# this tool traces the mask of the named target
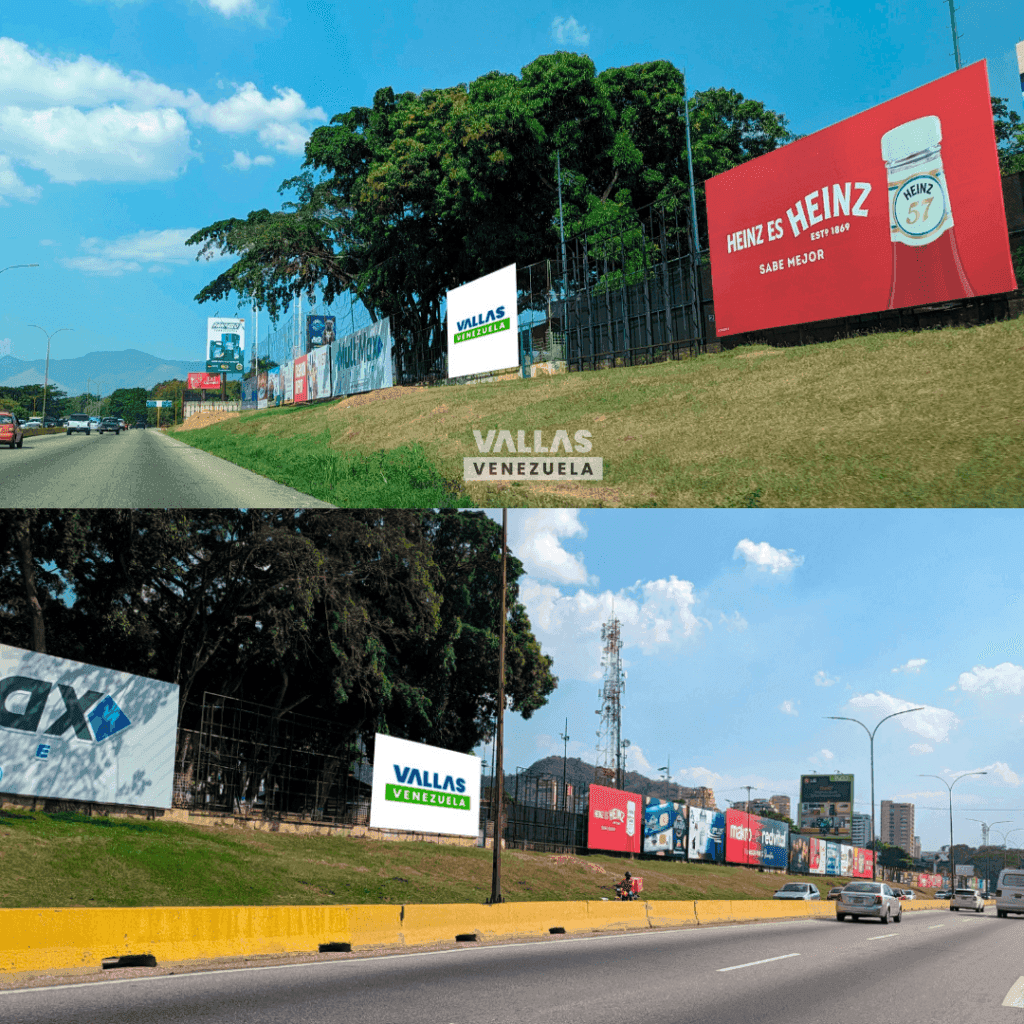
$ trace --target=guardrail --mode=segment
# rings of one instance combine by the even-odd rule
[[[834,903],[826,901],[722,900],[621,902],[620,901],[516,902],[493,905],[363,905],[268,907],[40,908],[0,910],[0,975],[59,970],[82,973],[101,968],[103,961],[122,957],[143,958],[153,964],[243,956],[281,955],[354,950],[386,946],[406,947],[465,939],[497,939],[670,927],[699,926],[758,920],[831,917],[836,913]],[[949,910],[947,901],[909,901],[903,904],[904,911]]]

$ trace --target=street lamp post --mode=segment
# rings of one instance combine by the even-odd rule
[[[857,723],[868,732],[870,743],[871,804],[871,847],[873,852],[872,861],[872,879],[877,880],[877,853],[875,825],[875,798],[873,744],[875,734],[882,723],[891,718],[903,714],[923,710],[923,706],[899,711],[887,716],[879,721],[873,730],[869,730],[866,725],[858,720],[842,716],[824,716],[830,719],[851,721]],[[853,811],[851,805],[851,821]]]
[[[492,871],[492,888],[489,902],[493,905],[503,902],[501,887],[501,844],[504,794],[503,777],[503,717],[505,698],[506,585],[507,559],[507,508],[502,509],[502,564],[499,665],[496,743],[494,760],[497,779],[497,813],[495,819]]]
[[[42,413],[42,422],[45,428],[46,409],[48,382],[48,366],[50,354],[50,341],[53,335],[65,330],[72,331],[72,328],[61,328],[51,333],[47,333],[44,328],[37,325],[28,325],[41,330],[47,338],[47,349],[44,378],[44,391]]]
[[[1024,828],[1016,828],[1005,832],[994,829],[997,833],[1003,837],[1004,855],[1004,868],[1007,866],[1006,857],[1008,841],[1009,836],[1018,831],[1024,831]]]
[[[973,775],[984,775],[989,773],[986,771],[975,771],[961,774],[952,783],[948,783],[941,776],[928,774],[919,774],[919,777],[933,777],[938,779],[946,785],[949,792],[950,845],[950,868],[951,892],[956,890],[955,859],[953,837],[952,792],[953,785],[962,778]]]
[[[1010,823],[1010,819],[991,823],[987,823],[979,819],[966,819],[982,825],[982,846],[989,847],[989,832],[993,825],[1004,823]],[[986,853],[986,884],[988,884],[991,871],[991,853]]]
[[[13,265],[0,269],[0,273],[2,273],[8,269],[22,268],[33,267],[38,267],[38,264],[29,264],[25,265]]]

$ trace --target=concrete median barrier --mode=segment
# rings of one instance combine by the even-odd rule
[[[317,952],[322,944],[347,944],[354,950],[373,947],[408,946],[454,942],[457,936],[473,935],[486,939],[544,936],[555,930],[570,934],[778,919],[829,917],[835,915],[835,904],[827,901],[705,900],[632,902],[596,901],[391,906],[367,905],[268,907],[44,908],[0,910],[0,973],[13,974],[51,970],[81,971],[98,969],[105,958],[134,955],[152,955],[158,963],[233,957]],[[903,909],[912,912],[949,910],[946,901],[908,901]]]

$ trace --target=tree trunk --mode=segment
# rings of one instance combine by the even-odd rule
[[[45,624],[34,576],[34,565],[32,555],[31,530],[31,521],[29,512],[16,518],[14,530],[14,543],[18,555],[25,594],[31,620],[32,646],[36,652],[46,654]]]

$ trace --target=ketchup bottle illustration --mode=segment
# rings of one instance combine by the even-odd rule
[[[881,148],[887,171],[892,259],[892,275],[888,308],[894,309],[971,296],[974,292],[963,268],[958,250],[953,218],[941,156],[941,121],[931,114],[897,126],[882,136]]]

